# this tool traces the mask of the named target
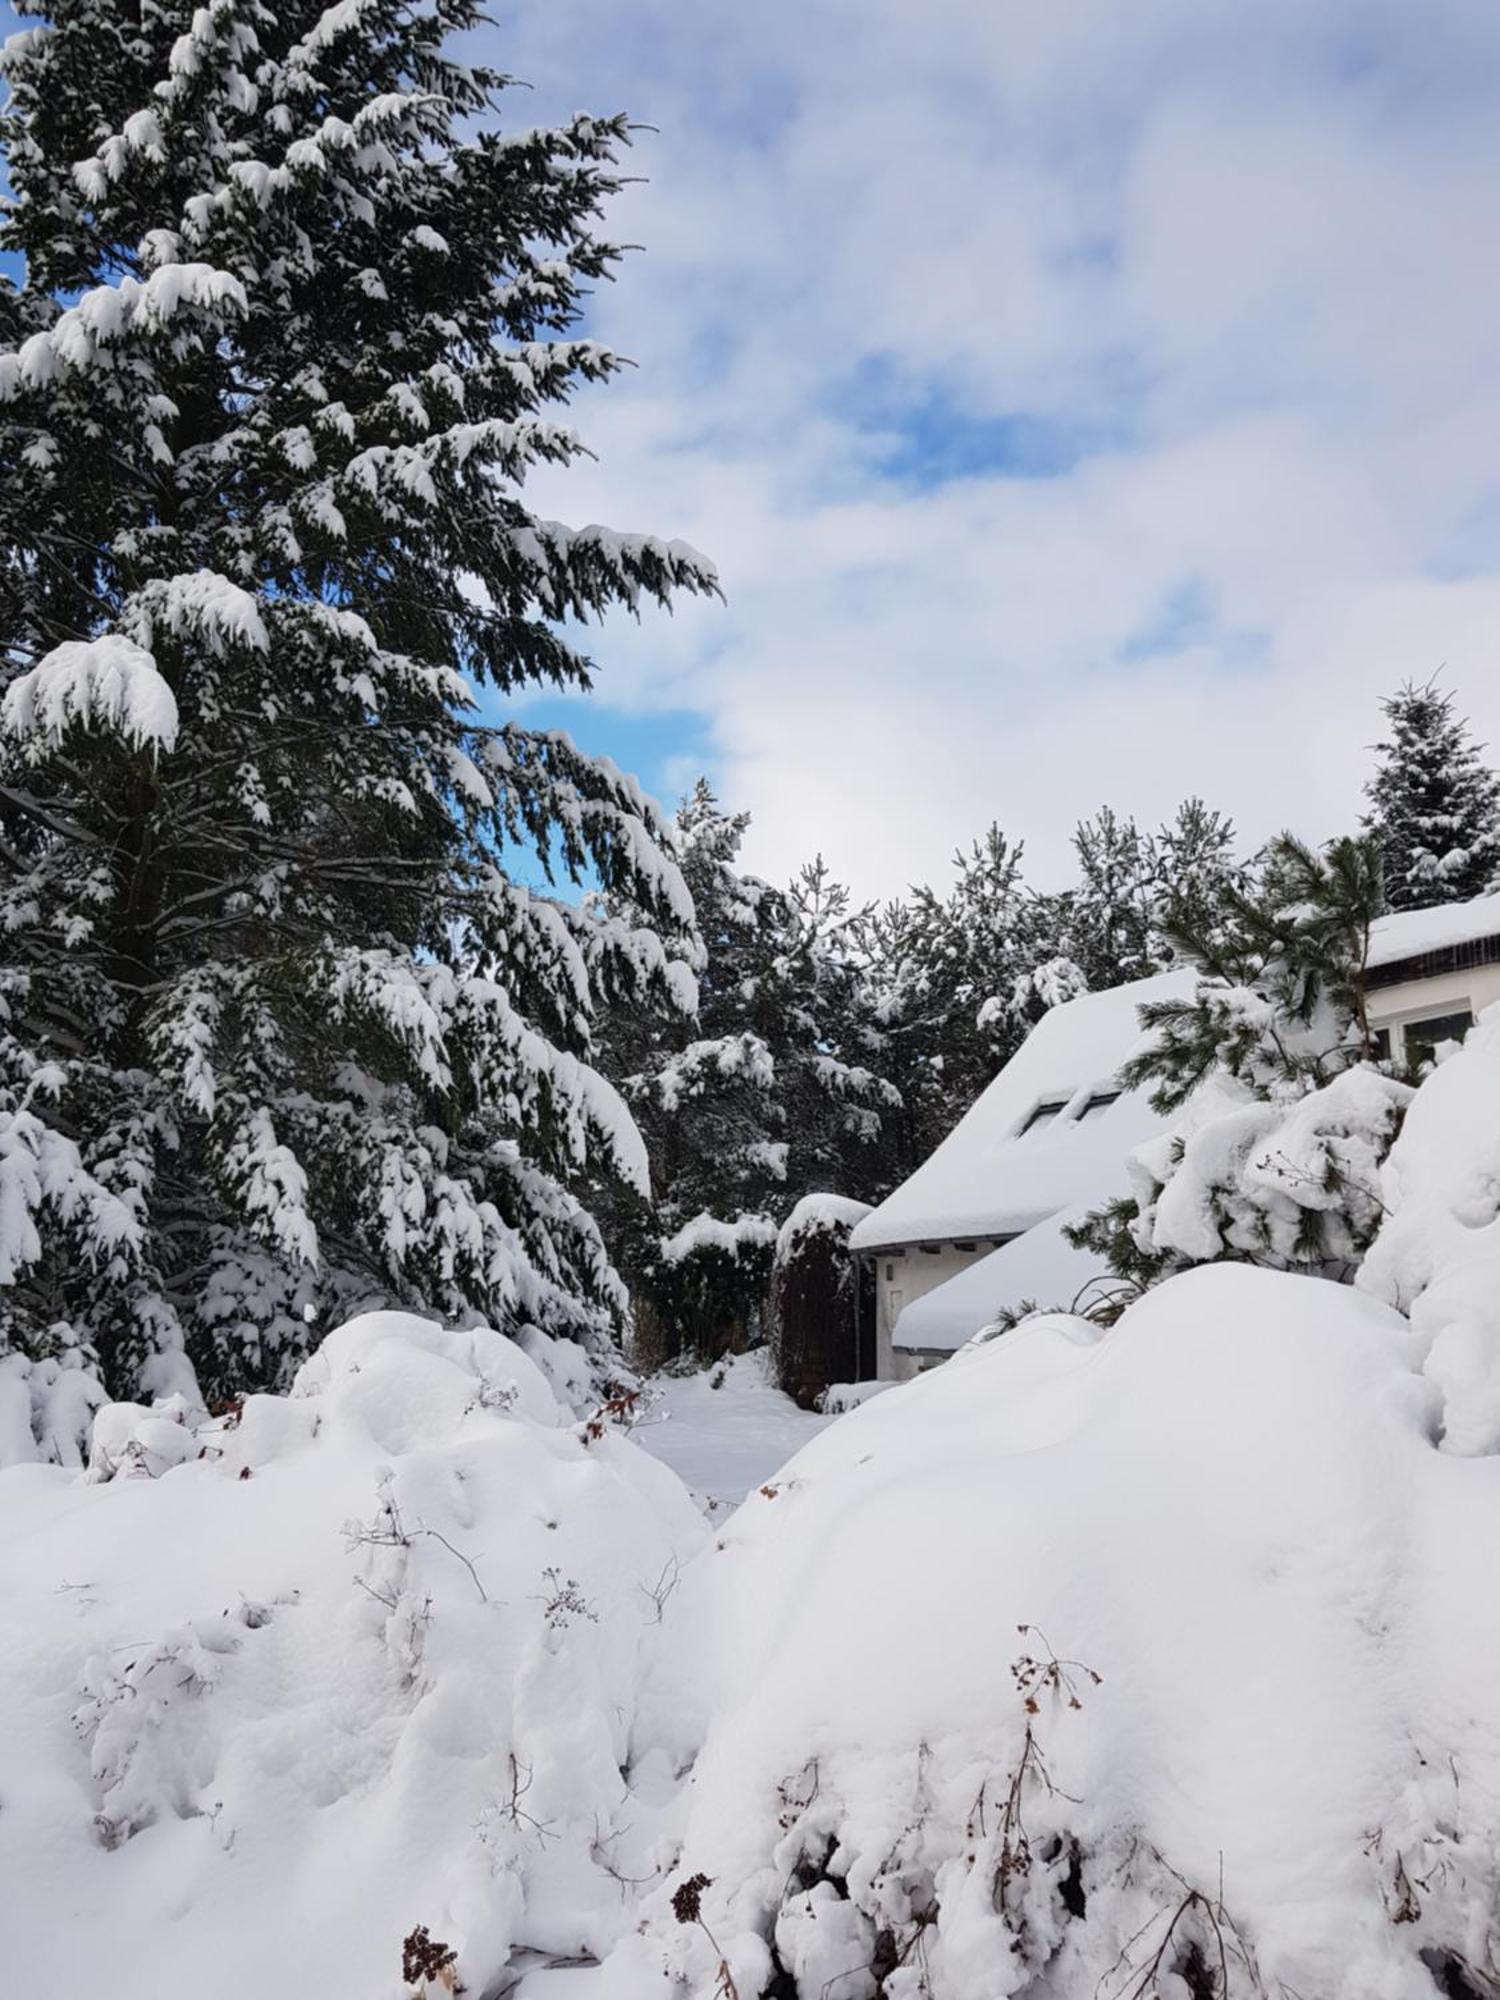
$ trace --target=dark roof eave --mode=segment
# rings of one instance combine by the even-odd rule
[[[1371,992],[1410,981],[1417,981],[1490,964],[1500,964],[1500,933],[1367,967],[1364,982],[1366,990]]]
[[[912,1250],[941,1250],[967,1244],[987,1244],[993,1249],[998,1249],[1028,1233],[1026,1228],[1001,1231],[984,1229],[958,1231],[948,1235],[915,1239],[901,1239],[856,1247],[853,1255],[862,1258],[877,1258],[897,1252]]]

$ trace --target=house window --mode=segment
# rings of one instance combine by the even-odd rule
[[[1022,1135],[1052,1122],[1062,1110],[1067,1100],[1061,1100],[1041,1102],[1035,1105],[1020,1129]]]
[[[1403,1028],[1404,1055],[1408,1066],[1414,1069],[1434,1061],[1436,1047],[1445,1042],[1463,1040],[1473,1023],[1472,1011],[1466,1010],[1406,1023]]]
[[[1391,1056],[1391,1030],[1387,1027],[1373,1029],[1371,1036],[1371,1043],[1376,1059],[1380,1061],[1388,1061]]]
[[[1078,1117],[1079,1123],[1100,1115],[1119,1100],[1122,1093],[1118,1090],[1108,1090],[1092,1093],[1083,1106]]]

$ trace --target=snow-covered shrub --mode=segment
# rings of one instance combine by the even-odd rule
[[[37,1459],[72,1467],[82,1464],[95,1413],[107,1398],[97,1375],[76,1349],[69,1348],[56,1355],[35,1359],[16,1351],[0,1352],[0,1467]]]
[[[720,1530],[669,1601],[637,1746],[692,1771],[674,1875],[644,1899],[642,1929],[622,1937],[597,1988],[602,2000],[670,1990],[689,2000],[725,1994],[788,2000],[974,2000],[981,1995],[1432,2000],[1436,1991],[1484,1994],[1500,1963],[1500,1696],[1493,1671],[1500,1607],[1481,1581],[1500,1526],[1500,1479],[1434,1450],[1436,1398],[1412,1368],[1420,1348],[1402,1317],[1349,1287],[1223,1264],[1169,1279],[1106,1333],[1074,1318],[1039,1319],[837,1420]],[[697,1919],[681,1922],[673,1898],[696,1882]]]
[[[658,1241],[646,1272],[646,1295],[637,1302],[638,1352],[643,1367],[688,1355],[705,1360],[755,1344],[764,1337],[769,1283],[778,1231],[770,1217],[760,1213],[741,1214],[729,1223],[705,1212],[693,1217],[671,1236]]]
[[[0,1902],[7,1980],[17,1993],[208,1994],[251,2000],[276,1992],[398,1996],[404,1942],[419,1923],[456,1954],[456,1975],[471,1994],[496,1990],[512,1954],[602,1955],[632,1918],[632,1884],[655,1880],[670,1857],[657,1813],[630,1791],[633,1719],[662,1578],[687,1564],[706,1531],[679,1481],[612,1426],[578,1424],[531,1359],[503,1335],[382,1312],[337,1329],[304,1365],[289,1396],[252,1395],[223,1416],[105,1409],[96,1423],[96,1474],[109,1451],[115,1475],[90,1483],[60,1468],[24,1467],[0,1475]]]
[[[1193,1097],[1177,1127],[1136,1149],[1127,1162],[1136,1207],[1131,1229],[1144,1258],[1180,1267],[1233,1256],[1279,1269],[1304,1269],[1347,1279],[1352,1276],[1382,1221],[1380,1169],[1414,1093],[1410,1086],[1362,1065],[1305,1094],[1264,1102],[1231,1082],[1206,1086]]]
[[[817,1193],[802,1198],[779,1231],[771,1280],[771,1339],[778,1384],[805,1408],[820,1407],[819,1400],[832,1381],[856,1376],[859,1364],[860,1275],[847,1246],[851,1230],[869,1211],[868,1205],[836,1195]]]
[[[869,1400],[874,1396],[897,1386],[893,1381],[872,1379],[853,1382],[832,1382],[818,1397],[816,1407],[820,1412],[831,1416],[843,1414]]]

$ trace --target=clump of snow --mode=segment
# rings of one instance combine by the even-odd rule
[[[151,745],[170,752],[176,744],[179,720],[176,699],[149,651],[119,633],[105,633],[90,641],[63,641],[11,684],[0,707],[0,720],[8,736],[44,752],[56,746],[74,725],[113,732],[137,748]]]
[[[867,1380],[859,1382],[830,1384],[819,1396],[817,1406],[821,1413],[830,1416],[839,1415],[858,1407],[878,1394],[898,1386],[893,1380]]]
[[[664,1583],[701,1543],[704,1525],[677,1480],[609,1424],[577,1424],[539,1365],[503,1336],[380,1312],[341,1327],[305,1365],[288,1397],[250,1396],[238,1410],[206,1422],[180,1404],[102,1409],[95,1422],[90,1482],[57,1466],[18,1465],[0,1476],[0,1870],[7,1977],[16,1992],[208,1993],[243,2000],[278,1992],[401,1995],[402,1941],[420,1924],[457,1953],[457,1974],[471,1992],[490,1991],[514,1953],[601,1956],[632,1917],[630,1881],[655,1877],[657,1824],[626,1783],[644,1645],[657,1626]]]
[[[1379,1168],[1413,1094],[1411,1087],[1362,1064],[1297,1097],[1267,1102],[1229,1079],[1211,1081],[1196,1091],[1173,1129],[1134,1149],[1128,1168],[1140,1215],[1134,1231],[1142,1248],[1201,1262],[1232,1252],[1284,1267],[1359,1261],[1381,1214]]]
[[[777,1260],[785,1259],[798,1239],[815,1234],[848,1235],[871,1211],[870,1205],[851,1198],[824,1192],[812,1192],[798,1200],[782,1225],[777,1238]]]
[[[76,1348],[36,1361],[18,1352],[0,1353],[0,1468],[37,1459],[75,1468],[83,1463],[81,1447],[91,1434],[95,1413],[105,1399],[104,1390]]]
[[[686,1223],[670,1237],[662,1240],[659,1250],[663,1261],[669,1265],[678,1264],[711,1249],[733,1259],[747,1249],[762,1249],[775,1244],[779,1232],[769,1217],[757,1213],[743,1214],[728,1222],[702,1211]]]
[[[735,1992],[953,2000],[1021,1993],[1185,1996],[1206,1962],[1234,1995],[1296,1993],[1308,2000],[1433,2000],[1434,1969],[1492,1971],[1500,1946],[1495,1799],[1500,1798],[1500,1600],[1483,1585],[1500,1525],[1500,1461],[1464,1462],[1433,1449],[1437,1412],[1406,1321],[1383,1305],[1320,1279],[1221,1265],[1181,1275],[1145,1297],[1108,1336],[1076,1318],[1042,1318],[840,1418],[749,1500],[689,1570],[667,1608],[637,1748],[692,1770],[677,1866],[587,1993],[594,2000]],[[694,1916],[684,1922],[679,1891],[702,1876]]]

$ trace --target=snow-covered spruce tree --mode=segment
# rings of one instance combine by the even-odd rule
[[[696,965],[699,1010],[690,1022],[646,1010],[628,999],[611,1008],[601,1025],[601,1060],[631,1104],[647,1143],[654,1199],[647,1203],[621,1189],[606,1201],[607,1235],[636,1292],[641,1326],[669,1356],[687,1349],[706,1356],[761,1330],[778,1227],[803,1195],[828,1189],[865,1199],[895,1184],[889,1127],[900,1109],[899,1094],[878,1070],[881,1040],[871,1024],[847,891],[816,861],[785,892],[739,870],[738,858],[749,815],[725,813],[702,779],[679,808],[676,827],[680,863],[697,911],[702,947]]]
[[[651,808],[614,768],[503,718],[506,693],[530,681],[587,686],[591,669],[558,626],[714,580],[685,546],[535,520],[520,497],[527,468],[583,449],[547,411],[618,362],[572,333],[583,294],[618,254],[594,232],[627,127],[582,116],[556,131],[497,130],[498,75],[450,60],[448,39],[480,19],[468,0],[166,4],[143,8],[74,0],[8,44],[3,144],[11,190],[0,247],[24,259],[24,284],[0,286],[0,915],[8,945],[0,978],[0,1347],[84,1357],[118,1393],[166,1387],[184,1350],[218,1391],[283,1377],[316,1326],[357,1301],[396,1300],[442,1315],[600,1337],[622,1311],[622,1290],[575,1187],[584,1172],[641,1174],[640,1141],[616,1094],[586,1063],[599,995],[666,993],[663,934],[681,935],[692,909]],[[604,923],[510,879],[503,858],[519,844],[630,898],[638,924]]]
[[[1372,839],[1339,839],[1319,853],[1285,833],[1268,847],[1260,880],[1254,887],[1229,886],[1200,924],[1181,923],[1176,946],[1201,972],[1192,998],[1146,1002],[1138,1012],[1151,1040],[1120,1072],[1127,1087],[1149,1090],[1156,1110],[1180,1114],[1173,1130],[1137,1150],[1130,1163],[1133,1196],[1108,1205],[1068,1232],[1074,1243],[1104,1255],[1118,1276],[1138,1286],[1191,1264],[1229,1258],[1350,1278],[1380,1222],[1378,1169],[1397,1133],[1411,1089],[1379,1068],[1366,1010],[1364,980],[1371,925],[1382,906],[1379,850]]]
[[[1453,713],[1453,693],[1408,682],[1382,703],[1390,735],[1377,749],[1378,769],[1365,788],[1371,807],[1362,824],[1379,842],[1383,858],[1386,899],[1393,910],[1417,909],[1471,899],[1489,889],[1500,866],[1500,779],[1483,762],[1465,719]]]

